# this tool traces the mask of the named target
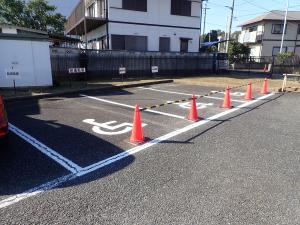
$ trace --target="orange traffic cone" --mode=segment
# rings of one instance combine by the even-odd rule
[[[268,72],[268,68],[266,64],[265,65],[263,71],[264,72]]]
[[[232,108],[231,103],[230,91],[230,87],[228,85],[225,92],[225,94],[224,101],[222,107],[223,108],[228,108],[228,109]]]
[[[267,83],[268,81],[266,77],[263,82],[262,91],[261,89],[261,94],[267,95],[265,94],[269,93],[267,91],[267,85],[268,87]]]
[[[188,119],[192,121],[198,121],[199,119],[197,109],[196,102],[196,98],[193,94],[191,104],[191,108],[190,113]]]
[[[139,105],[136,105],[134,116],[133,127],[131,136],[130,141],[132,143],[140,143],[144,142],[145,138],[144,138],[142,126],[140,113],[140,109]]]
[[[252,84],[250,81],[247,88],[247,90],[245,98],[247,100],[253,100],[252,88]]]

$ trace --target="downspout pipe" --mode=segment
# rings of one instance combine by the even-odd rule
[[[110,50],[110,45],[109,30],[109,9],[108,0],[106,0],[106,31],[107,45],[107,49]]]

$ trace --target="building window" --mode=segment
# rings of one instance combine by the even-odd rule
[[[180,41],[180,52],[188,52],[188,48],[189,40],[191,39],[185,38],[181,38]]]
[[[131,10],[147,12],[147,0],[122,0],[122,8],[127,10]]]
[[[115,50],[119,50],[138,51],[147,51],[147,42],[148,44],[147,38],[146,36],[142,36],[124,35],[113,35],[111,36],[112,40],[112,49]]]
[[[272,34],[282,34],[283,32],[284,25],[282,24],[273,24],[272,27]],[[286,30],[285,31],[286,33]]]
[[[97,39],[99,45],[98,49],[101,50],[106,50],[107,48],[107,36],[103,36]]]
[[[169,52],[170,50],[170,38],[168,37],[160,37],[159,42],[159,51],[162,52]]]
[[[249,27],[249,32],[252,32],[257,31],[258,26],[251,26],[253,27]]]
[[[176,15],[187,16],[191,16],[191,1],[187,0],[171,0],[171,15]]]
[[[275,56],[277,56],[280,52],[280,47],[276,47],[278,46],[274,47],[273,48],[272,55]],[[287,47],[283,47],[283,52],[287,52]]]

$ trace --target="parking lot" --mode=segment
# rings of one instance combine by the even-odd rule
[[[1,180],[6,181],[1,183],[0,194],[0,208],[13,207],[28,198],[38,198],[48,190],[70,183],[104,169],[106,172],[90,180],[97,180],[122,170],[135,162],[141,151],[151,151],[153,147],[162,143],[175,147],[179,144],[193,145],[193,143],[180,142],[181,137],[189,133],[194,133],[196,128],[202,127],[202,131],[195,134],[199,136],[204,132],[213,129],[218,130],[218,126],[228,120],[223,118],[237,115],[244,110],[252,111],[259,105],[265,104],[277,98],[278,94],[271,93],[265,96],[255,92],[253,101],[244,100],[246,87],[231,90],[232,109],[221,108],[224,97],[224,92],[217,92],[211,95],[197,100],[198,113],[201,118],[198,122],[189,121],[187,117],[191,106],[190,101],[168,105],[141,112],[144,131],[147,141],[140,145],[133,144],[129,142],[131,131],[135,105],[139,104],[141,108],[152,106],[172,101],[190,98],[193,94],[197,96],[206,94],[218,90],[214,88],[195,85],[181,85],[174,83],[164,84],[108,91],[94,91],[39,100],[28,100],[21,102],[11,102],[7,104],[7,109],[10,123],[11,139],[11,145],[1,158]],[[106,171],[106,166],[111,169]]]
[[[10,181],[1,187],[2,192],[1,199],[7,195],[17,193],[21,190],[25,191],[38,185],[69,173],[76,174],[89,173],[93,168],[97,169],[106,160],[119,155],[123,158],[123,153],[136,147],[129,141],[132,125],[134,108],[136,104],[145,107],[160,104],[165,102],[190,98],[193,94],[197,96],[206,94],[216,90],[208,87],[176,85],[172,83],[153,86],[147,86],[122,90],[102,91],[86,93],[80,93],[73,96],[52,98],[40,100],[31,100],[7,104],[12,136],[12,143],[11,150],[6,153],[11,160],[17,160],[12,163],[6,160],[6,163],[15,166],[14,170],[9,169],[4,178]],[[187,119],[191,107],[190,100],[182,103],[172,104],[151,110],[147,110],[142,113],[142,121],[144,128],[144,134],[149,142],[195,123]],[[224,93],[217,93],[197,101],[198,113],[204,125],[212,116],[221,115],[228,110],[220,107],[224,97]],[[236,108],[248,102],[243,98],[245,94],[242,90],[232,90],[232,105]],[[131,161],[134,162],[134,155],[130,155]],[[4,170],[10,167],[4,166]]]

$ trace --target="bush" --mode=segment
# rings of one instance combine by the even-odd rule
[[[280,53],[277,55],[279,63],[280,64],[285,64],[288,60],[293,58],[295,55],[293,52],[283,52],[285,53]]]
[[[240,61],[240,59],[247,57],[249,57],[250,52],[250,48],[238,42],[230,42],[228,50],[228,55],[230,64]]]

